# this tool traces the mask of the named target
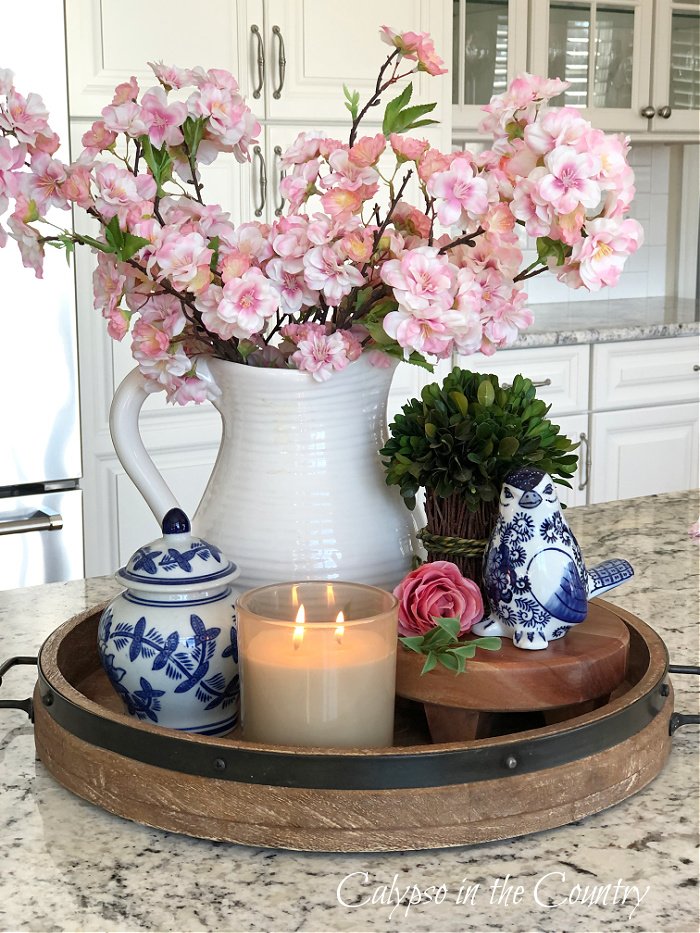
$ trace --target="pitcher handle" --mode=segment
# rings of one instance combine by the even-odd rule
[[[180,508],[179,504],[146,450],[139,429],[139,413],[149,393],[146,388],[147,380],[137,366],[123,380],[117,389],[111,405],[109,422],[111,435],[117,456],[125,470],[145,500],[160,525],[166,513],[172,508]]]

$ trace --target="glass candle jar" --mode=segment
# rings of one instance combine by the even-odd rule
[[[312,581],[265,586],[247,592],[238,600],[238,634],[243,737],[247,741],[271,744],[324,747],[390,747],[393,737],[397,635],[397,600],[385,590],[360,584]]]

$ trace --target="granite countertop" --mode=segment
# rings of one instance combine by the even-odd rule
[[[512,348],[516,349],[565,345],[599,343],[695,335],[700,333],[700,307],[695,300],[670,297],[654,297],[643,299],[572,300],[564,303],[536,304],[529,305],[534,315],[534,322],[518,339]]]
[[[639,794],[606,811],[565,827],[513,840],[448,850],[366,855],[322,855],[255,849],[192,839],[121,820],[76,797],[55,783],[34,754],[33,729],[23,712],[0,709],[0,926],[1,930],[335,931],[596,930],[697,932],[698,726],[685,727],[674,735],[672,755],[661,775]],[[619,554],[635,565],[636,578],[610,595],[611,600],[653,624],[667,643],[673,664],[698,664],[697,543],[686,534],[700,507],[697,494],[678,493],[572,509],[567,514],[589,562]],[[63,620],[110,597],[119,588],[109,577],[0,593],[0,660],[16,654],[35,654],[43,638]],[[447,887],[444,901],[397,906],[394,892],[414,885],[423,892],[431,885]],[[697,712],[697,678],[673,676],[677,711]],[[28,696],[34,681],[30,667],[11,670],[0,691],[4,698]],[[456,903],[461,885],[479,885],[466,905]],[[492,893],[492,884],[507,876],[511,891]],[[522,887],[519,904],[512,903],[517,884]]]

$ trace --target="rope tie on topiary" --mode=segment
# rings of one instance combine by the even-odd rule
[[[416,534],[428,552],[473,557],[477,558],[482,556],[488,543],[488,539],[472,539],[455,536],[447,536],[432,534],[427,528],[423,528]]]

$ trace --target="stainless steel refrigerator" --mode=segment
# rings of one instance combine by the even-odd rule
[[[32,270],[23,268],[16,244],[11,239],[0,253],[0,319],[2,338],[0,353],[0,590],[83,577],[82,493],[79,487],[81,468],[75,290],[73,270],[67,265],[64,253],[48,247],[43,280],[36,279]],[[0,65],[15,72],[15,84],[20,93],[40,92],[50,113],[50,124],[64,143],[55,157],[68,162],[68,109],[64,15],[62,2],[42,4],[41,27],[37,28],[34,4],[14,4],[4,13],[0,36]],[[70,224],[70,214],[60,211],[52,219],[63,226]]]

